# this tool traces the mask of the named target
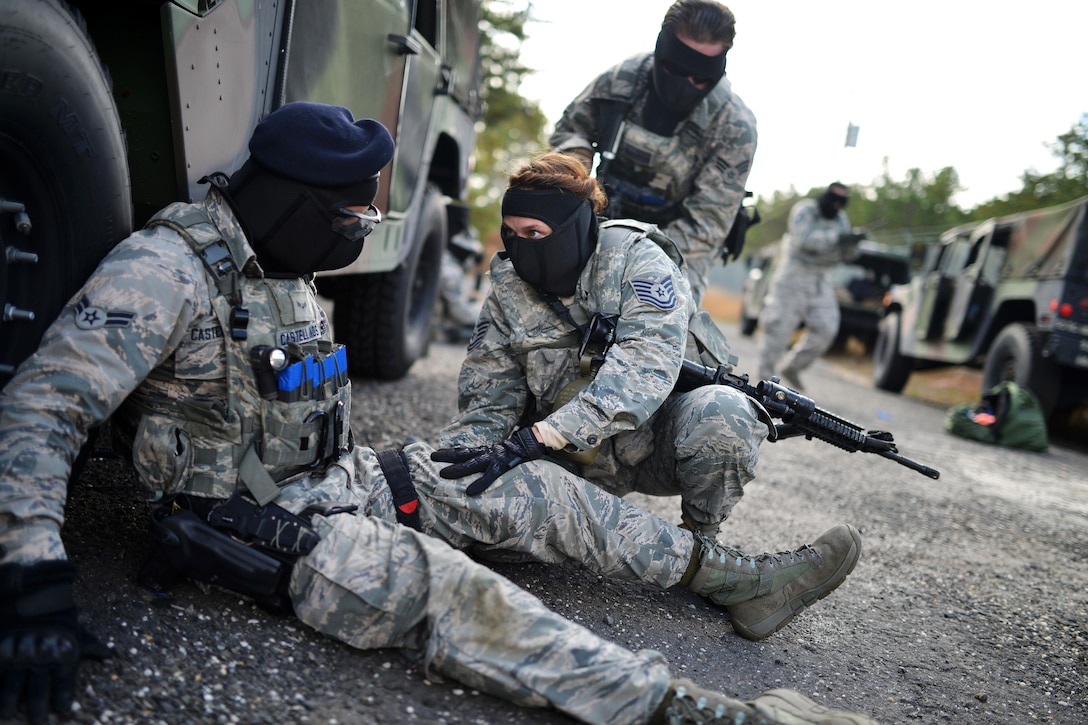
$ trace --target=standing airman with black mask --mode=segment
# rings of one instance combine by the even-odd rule
[[[735,18],[729,9],[714,0],[678,0],[665,15],[654,52],[635,55],[601,74],[566,108],[549,142],[555,149],[576,156],[591,170],[595,152],[601,155],[596,176],[608,192],[609,203],[605,213],[611,218],[632,218],[658,225],[672,238],[683,255],[695,304],[699,304],[707,286],[710,269],[722,257],[726,241],[742,203],[757,143],[756,119],[725,78],[726,57],[735,36]]]
[[[852,232],[845,210],[849,197],[849,189],[835,181],[816,199],[802,199],[792,207],[785,236],[782,241],[781,259],[776,267],[760,317],[762,332],[760,340],[759,375],[762,380],[777,375],[794,389],[804,390],[799,374],[830,348],[837,334],[841,315],[830,275],[833,266],[854,256],[857,243],[863,235]],[[791,350],[790,345],[793,335],[803,322],[805,331]]]

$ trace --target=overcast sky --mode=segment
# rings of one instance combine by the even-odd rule
[[[837,179],[850,183],[869,183],[880,176],[885,156],[894,179],[902,179],[909,167],[931,174],[948,165],[955,168],[965,189],[955,199],[965,208],[1020,188],[1019,176],[1027,169],[1050,172],[1057,162],[1046,145],[1071,128],[1088,108],[1088,84],[1083,77],[1088,33],[1088,3],[1083,0],[1035,0],[1031,4],[994,0],[916,0],[907,4],[873,0],[734,0],[726,3],[737,17],[737,36],[727,61],[727,77],[758,119],[759,145],[747,188],[763,196],[793,186],[801,192]],[[570,100],[604,69],[632,54],[653,49],[662,16],[673,0],[535,0],[520,60],[535,71],[522,85],[522,95],[538,100],[552,125]],[[850,122],[860,127],[856,148],[843,147]]]

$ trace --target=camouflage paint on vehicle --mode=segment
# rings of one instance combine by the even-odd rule
[[[1004,379],[1027,376],[1033,380],[1018,380],[1034,390],[1048,411],[1088,398],[1088,196],[1066,204],[955,227],[942,234],[940,244],[929,249],[922,269],[909,284],[892,288],[886,303],[876,361],[878,369],[885,363],[898,363],[915,368],[962,364],[985,368],[984,388]],[[897,392],[905,385],[906,376],[895,375],[882,381],[877,370],[877,386]],[[1008,358],[997,362],[991,357],[996,346]],[[885,329],[894,321],[898,330]],[[1009,331],[1016,325],[1021,332]],[[1010,335],[1019,341],[1008,342]]]

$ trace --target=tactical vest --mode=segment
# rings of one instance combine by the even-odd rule
[[[175,203],[149,220],[147,227],[166,226],[181,235],[204,264],[222,348],[218,366],[176,352],[173,361],[173,377],[191,381],[193,377],[226,378],[227,400],[203,404],[198,400],[155,401],[141,398],[141,417],[133,445],[133,461],[142,477],[165,494],[181,491],[201,496],[227,498],[243,485],[262,505],[275,498],[282,483],[307,472],[320,473],[352,445],[349,422],[351,392],[344,346],[331,342],[327,322],[309,282],[302,279],[271,279],[243,274],[245,242],[222,233],[201,206]]]
[[[648,90],[653,55],[630,57],[614,69],[606,99],[628,102],[623,138],[601,181],[609,193],[608,213],[614,218],[629,217],[664,226],[680,216],[680,203],[692,193],[695,179],[701,171],[704,161],[707,129],[731,98],[728,82],[723,79],[691,114],[681,122],[673,135],[667,136],[658,135],[639,125],[643,98]]]

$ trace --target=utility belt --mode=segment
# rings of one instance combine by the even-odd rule
[[[217,585],[251,598],[264,609],[279,614],[288,614],[291,610],[288,588],[291,570],[296,560],[312,551],[320,539],[310,522],[313,515],[329,516],[357,511],[358,505],[331,503],[315,505],[296,515],[273,503],[262,506],[247,494],[237,492],[227,500],[219,500],[180,494],[166,500],[151,513],[150,532],[157,545],[156,551],[140,570],[139,579],[142,584],[160,593],[167,591],[179,574],[204,582]]]
[[[617,179],[613,178],[606,180],[606,187],[615,195],[632,202],[639,204],[659,207],[667,205],[668,201],[661,191],[648,187],[640,186]]]

